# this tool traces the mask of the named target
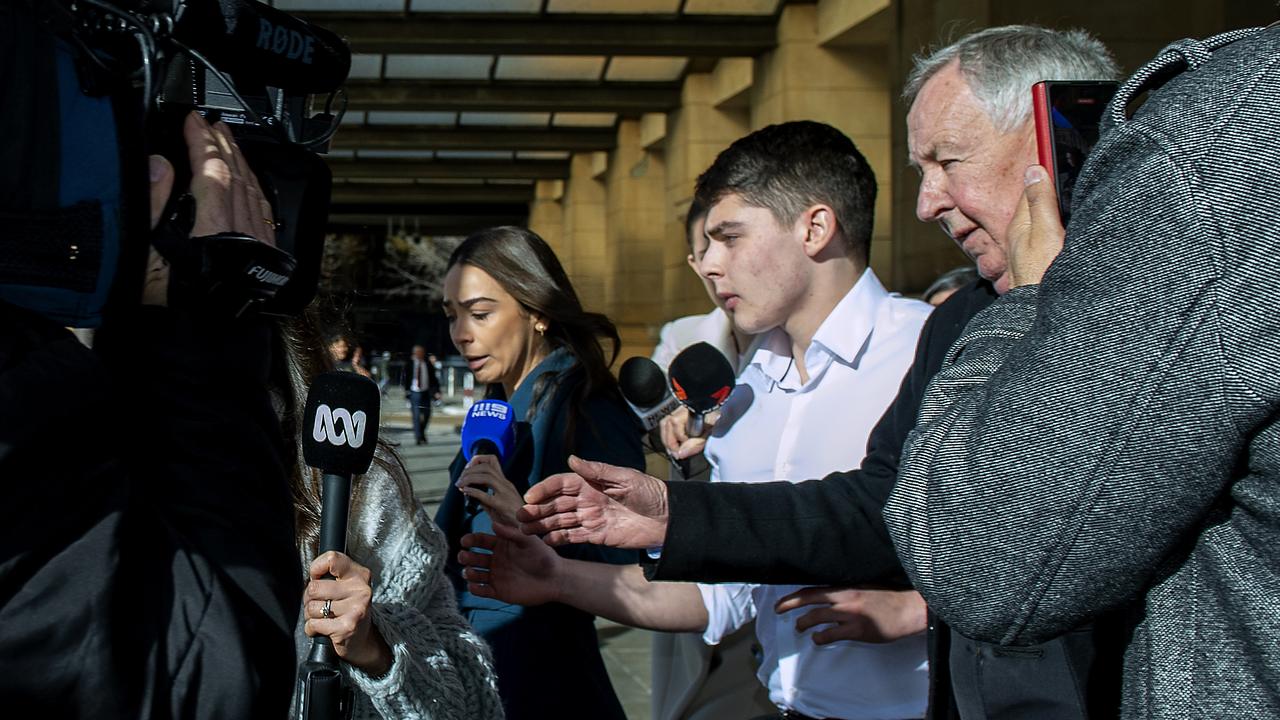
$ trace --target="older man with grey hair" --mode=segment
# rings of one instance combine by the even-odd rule
[[[907,89],[912,106],[908,119],[910,159],[922,178],[917,210],[921,221],[936,222],[974,259],[984,279],[963,288],[936,310],[923,330],[914,362],[894,401],[873,432],[861,468],[801,484],[663,483],[640,473],[597,467],[590,478],[577,475],[551,477],[527,495],[525,532],[548,533],[549,542],[588,542],[634,548],[662,547],[661,559],[647,567],[650,579],[715,582],[751,582],[838,585],[892,584],[903,572],[882,519],[883,506],[896,480],[901,448],[913,426],[925,388],[967,322],[1009,287],[1006,233],[1022,195],[1024,169],[1037,161],[1029,98],[1031,85],[1042,80],[1113,79],[1118,71],[1105,46],[1081,31],[1062,32],[1027,25],[985,29],[918,60]],[[1114,714],[1114,688],[1101,689],[1091,681],[1096,671],[1093,633],[1088,628],[1032,647],[1004,647],[954,636],[942,622],[931,623],[931,718],[1074,720]],[[830,604],[825,589],[813,588],[779,604],[782,612],[808,607],[811,616],[845,627],[856,626],[858,608]]]
[[[1038,642],[1117,609],[1125,609],[1121,713],[1125,719],[1280,718],[1280,352],[1272,289],[1280,264],[1280,29],[1277,25],[1173,43],[1122,85],[1104,116],[1101,137],[1078,180],[1064,238],[1048,176],[1039,166],[1024,173],[1026,208],[1012,228],[1007,294],[972,320],[930,385],[904,455],[900,479],[883,513],[905,567],[934,610],[971,637],[1014,645]]]
[[[1119,72],[1106,47],[1084,31],[1057,31],[1031,26],[1006,26],[979,31],[916,61],[903,93],[912,106],[907,118],[910,163],[920,172],[921,182],[917,199],[917,216],[924,222],[936,222],[976,263],[980,274],[993,283],[998,294],[1008,290],[1006,232],[1022,194],[1024,168],[1037,162],[1030,87],[1041,80],[1109,80]]]

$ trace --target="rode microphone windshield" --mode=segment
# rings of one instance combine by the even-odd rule
[[[375,382],[354,373],[342,372],[327,372],[314,377],[307,399],[303,429],[303,454],[307,464],[327,474],[350,476],[367,472],[373,458],[376,444],[380,407],[380,393]]]
[[[638,356],[630,358],[624,362],[619,371],[619,386],[622,393],[647,432],[657,427],[661,420],[679,407],[679,401],[669,392],[667,379],[659,365],[648,358]]]
[[[508,403],[498,400],[482,400],[473,404],[464,418],[461,433],[462,452],[465,460],[470,461],[474,456],[484,454],[496,456],[500,462],[505,463],[515,445],[515,424],[514,411]]]
[[[345,82],[350,68],[351,56],[349,47],[338,35],[255,0],[178,0],[176,4],[174,37],[187,46],[203,53],[222,71],[256,80],[264,85],[296,93],[323,94],[334,91]]]

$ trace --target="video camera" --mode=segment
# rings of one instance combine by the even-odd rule
[[[171,263],[170,301],[233,316],[251,308],[280,315],[298,312],[312,300],[317,284],[331,184],[330,172],[316,153],[326,152],[346,104],[341,88],[350,67],[350,50],[338,36],[255,0],[0,0],[0,175],[0,298],[71,326],[96,327],[114,306],[138,302],[148,248],[152,246]],[[195,208],[185,189],[191,176],[180,126],[191,110],[227,123],[274,210],[276,247],[231,234],[189,239]],[[175,166],[175,192],[154,233],[150,230],[146,155],[162,153]]]

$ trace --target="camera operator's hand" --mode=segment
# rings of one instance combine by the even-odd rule
[[[192,174],[190,191],[195,200],[196,214],[191,236],[199,237],[226,232],[242,233],[270,244],[275,245],[274,223],[271,207],[225,123],[219,122],[211,126],[199,114],[192,112],[186,118],[183,128]],[[150,175],[151,229],[155,228],[173,189],[174,170],[163,156],[154,155],[150,157]],[[169,265],[153,247],[149,258],[143,294],[143,304],[167,305]]]

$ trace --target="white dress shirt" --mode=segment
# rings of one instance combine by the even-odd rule
[[[755,674],[756,663],[752,649],[755,638],[754,627],[744,625],[742,631],[724,638],[714,647],[705,644],[701,633],[654,633],[651,651],[652,719],[657,720],[748,718],[764,715],[772,709],[764,697]],[[739,353],[730,318],[718,307],[706,314],[681,317],[663,325],[651,358],[665,373],[673,359],[683,350],[697,342],[707,342],[722,352],[737,374],[754,353],[755,343],[749,342],[743,352]],[[670,463],[670,480],[684,480],[679,464]],[[705,471],[694,475],[700,479],[710,479]]]
[[[428,372],[426,365],[426,361],[413,358],[413,377],[410,388],[410,392],[425,392],[429,389]]]
[[[895,397],[913,358],[920,331],[931,309],[927,304],[889,294],[869,268],[819,327],[803,359],[810,380],[802,386],[791,355],[791,339],[779,328],[765,334],[728,400],[705,448],[715,482],[798,482],[857,467],[865,454],[869,433]],[[803,607],[780,616],[771,609],[780,598],[802,587],[740,584],[698,585],[710,618],[704,640],[712,644],[754,617],[764,658],[758,674],[776,705],[814,717],[858,720],[918,718],[924,714],[928,684],[925,635],[921,634],[883,645],[843,640],[823,647],[813,644],[812,635],[827,624],[797,634],[796,619],[818,606]]]

